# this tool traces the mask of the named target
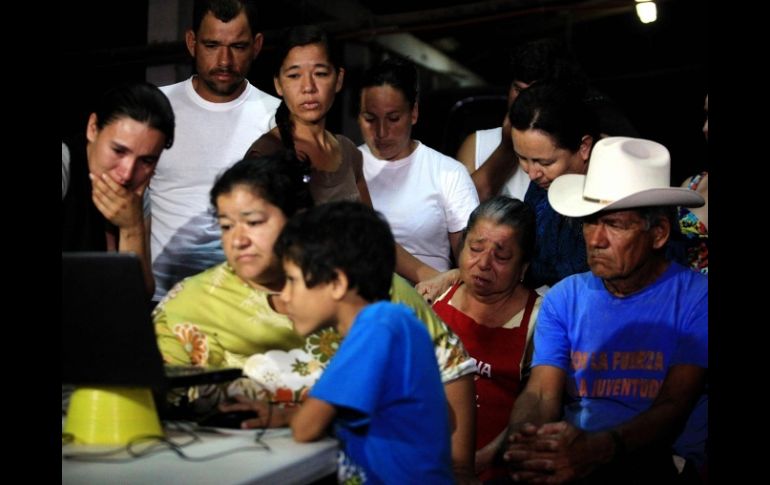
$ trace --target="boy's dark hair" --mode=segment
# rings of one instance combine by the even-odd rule
[[[236,163],[219,176],[215,182],[210,192],[210,200],[212,207],[216,210],[218,196],[232,192],[236,186],[244,186],[251,190],[253,194],[267,201],[281,210],[288,219],[298,211],[313,207],[313,202],[308,183],[310,171],[310,167],[308,163],[282,153],[253,159],[245,159]]]
[[[388,299],[395,265],[395,242],[388,224],[380,214],[369,207],[358,202],[340,201],[321,205],[296,215],[287,223],[275,244],[274,251],[279,258],[296,264],[302,271],[306,286],[311,288],[320,283],[329,283],[335,279],[337,270],[343,272],[347,277],[350,289],[355,289],[362,298],[370,302]]]
[[[146,123],[152,128],[161,132],[166,138],[165,148],[169,148],[174,144],[175,116],[169,100],[159,88],[147,82],[141,81],[124,83],[110,89],[100,98],[94,111],[96,115],[96,124],[99,130],[121,118],[129,118],[141,123]]]
[[[255,2],[246,0],[196,0],[193,7],[193,20],[192,31],[197,35],[201,25],[203,17],[210,11],[218,20],[226,23],[235,18],[244,10],[248,21],[252,37],[258,33],[257,26],[257,8]]]

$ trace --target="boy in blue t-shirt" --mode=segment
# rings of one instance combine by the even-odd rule
[[[337,202],[322,205],[295,216],[287,224],[275,245],[275,253],[282,259],[287,281],[280,296],[297,332],[304,336],[324,326],[333,326],[345,337],[338,351],[290,423],[295,440],[302,442],[321,438],[331,423],[341,444],[338,474],[341,482],[398,483],[454,483],[451,468],[449,416],[432,342],[426,329],[407,307],[387,302],[395,263],[395,243],[388,224],[369,207],[353,202]]]

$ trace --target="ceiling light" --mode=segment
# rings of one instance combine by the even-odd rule
[[[653,1],[643,0],[636,0],[636,12],[641,22],[645,24],[653,22],[657,19],[657,10],[656,5]]]

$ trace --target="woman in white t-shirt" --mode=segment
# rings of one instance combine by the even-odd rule
[[[406,60],[390,58],[364,73],[360,97],[359,125],[366,143],[358,148],[363,152],[365,177],[374,207],[385,215],[397,240],[408,252],[433,268],[444,271],[451,267],[451,255],[456,256],[460,248],[462,232],[469,215],[479,203],[477,192],[467,171],[458,161],[442,154],[411,138],[411,131],[418,118],[418,78],[415,66]]]

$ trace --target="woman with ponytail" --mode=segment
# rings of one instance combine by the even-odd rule
[[[345,71],[340,62],[328,36],[321,28],[312,25],[293,27],[286,30],[279,51],[279,64],[274,73],[274,85],[282,101],[276,112],[276,127],[255,141],[246,154],[246,159],[286,151],[311,164],[310,190],[316,204],[341,200],[355,200],[373,206],[363,173],[363,162],[362,155],[353,142],[343,135],[334,135],[325,129],[326,115],[332,106],[335,96],[342,88]],[[397,244],[396,272],[414,283],[436,276],[438,271],[417,259]]]
[[[341,135],[334,135],[325,129],[326,115],[331,108],[336,94],[341,90],[345,73],[325,32],[314,26],[292,27],[285,32],[279,51],[279,64],[274,74],[274,85],[282,101],[276,112],[276,127],[255,141],[246,154],[247,158],[275,153],[281,151],[296,153],[297,157],[309,161],[312,167],[310,189],[316,204],[339,200],[359,200],[371,206],[369,194],[362,172],[362,158],[352,141]]]

